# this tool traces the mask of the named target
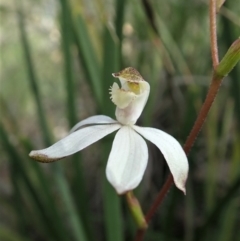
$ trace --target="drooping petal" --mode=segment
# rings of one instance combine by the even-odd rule
[[[170,135],[160,130],[153,128],[134,126],[133,127],[134,129],[145,138],[150,141],[158,147],[162,153],[165,158],[166,161],[173,176],[174,180],[176,186],[185,193],[185,183],[187,179],[189,166],[188,165],[188,161],[185,153],[178,141]]]
[[[117,121],[107,116],[103,115],[94,115],[96,116],[92,116],[85,119],[77,123],[70,131],[70,133],[71,133],[84,126],[84,125],[99,124],[108,124],[117,123]]]
[[[81,150],[95,142],[101,139],[105,136],[115,131],[121,127],[121,125],[119,124],[107,124],[105,125],[100,125],[90,126],[79,130],[70,134],[66,137],[59,141],[53,145],[45,149],[32,151],[29,155],[31,157],[41,162],[50,162],[58,160],[70,155],[71,155]]]
[[[118,194],[122,194],[137,187],[142,179],[145,170],[147,165],[148,157],[148,151],[146,143],[142,137],[134,131],[131,127],[127,126],[123,126],[117,133],[113,143],[111,152],[108,161],[106,170],[107,180],[111,183],[118,193]]]

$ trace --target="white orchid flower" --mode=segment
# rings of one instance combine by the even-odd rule
[[[143,137],[157,146],[162,153],[166,161],[173,176],[174,180],[176,186],[185,193],[185,184],[188,173],[188,163],[186,155],[178,141],[168,134],[158,129],[146,127],[142,127],[134,125],[141,114],[149,96],[150,86],[134,68],[130,67],[112,75],[120,79],[121,87],[116,83],[110,88],[111,100],[116,106],[116,111],[115,113],[117,121],[107,116],[103,115],[92,116],[80,122],[73,127],[69,135],[46,149],[31,151],[29,156],[41,162],[50,162],[64,158],[81,150],[111,133],[118,130],[113,142],[106,169],[106,175],[108,180],[116,190],[118,194],[122,194],[137,187],[142,180],[148,161],[148,150],[147,145]]]

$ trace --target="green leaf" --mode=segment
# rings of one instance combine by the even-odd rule
[[[23,15],[21,8],[19,6],[19,9],[17,13],[18,15],[18,19],[19,27],[21,38],[21,42],[25,59],[27,71],[28,71],[28,80],[30,84],[31,90],[33,94],[37,109],[37,113],[39,118],[39,123],[41,127],[44,140],[47,145],[50,145],[50,140],[51,138],[46,119],[44,113],[43,107],[41,101],[40,92],[37,83],[37,77],[36,77],[34,64],[32,58],[31,51],[27,36],[27,31],[26,33]]]
[[[240,59],[240,38],[239,38],[231,45],[227,52],[218,65],[215,70],[215,75],[219,77],[223,77],[229,74],[232,69],[233,69]]]
[[[95,52],[85,23],[83,18],[79,13],[75,13],[73,17],[73,25],[79,54],[84,68],[83,69],[87,78],[89,81],[93,91],[96,100],[100,108],[102,105],[103,99],[101,85],[100,71],[100,67],[97,58],[96,52]]]
[[[112,73],[117,72],[120,70],[120,65],[119,44],[117,37],[113,31],[107,26],[105,26],[104,30],[103,43],[103,47],[104,47],[103,51],[104,55],[103,59],[102,76],[103,101],[103,106],[102,112],[105,114],[113,117],[115,109],[115,106],[110,99],[109,90],[110,86],[112,86],[114,81],[116,81],[117,80],[112,77]]]
[[[24,162],[10,142],[8,138],[8,135],[2,125],[0,125],[0,135],[2,143],[10,158],[10,160],[12,164],[18,171],[19,179],[21,179],[29,194],[29,197],[31,197],[31,202],[33,205],[35,212],[36,210],[35,218],[40,218],[42,224],[45,229],[47,230],[49,237],[60,240],[64,240],[64,236],[60,232],[64,230],[59,230],[59,228],[51,215],[50,216],[51,212],[48,212],[48,209],[46,205],[45,207],[43,203],[41,197],[39,197],[35,187],[33,186],[33,182],[31,181],[29,177],[29,173],[28,173],[23,165]],[[20,182],[20,180],[17,181]]]

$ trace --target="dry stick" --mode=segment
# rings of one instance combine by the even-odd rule
[[[183,148],[186,154],[188,155],[203,125],[209,111],[212,105],[214,100],[221,85],[223,77],[219,77],[213,73],[211,84],[207,95],[204,103],[195,122],[190,134],[187,139]],[[217,38],[216,29],[216,4],[215,0],[209,0],[209,8],[210,30],[210,35],[211,49],[212,59],[214,70],[219,63],[218,56]],[[174,182],[171,173],[167,179],[163,186],[154,202],[147,213],[145,217],[147,224],[150,221],[159,206],[162,202],[166,194]],[[147,230],[139,229],[136,234],[135,241],[139,241],[143,240],[144,235]]]

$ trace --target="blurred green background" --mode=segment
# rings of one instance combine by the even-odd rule
[[[0,240],[5,241],[104,241],[130,241],[134,239],[136,227],[129,213],[124,197],[119,197],[105,179],[105,168],[112,141],[114,135],[109,136],[79,153],[53,164],[40,164],[30,159],[27,154],[33,149],[40,149],[48,146],[66,135],[73,125],[84,118],[97,114],[105,114],[114,118],[114,107],[109,98],[109,88],[114,80],[111,74],[129,66],[136,68],[151,85],[151,93],[148,103],[137,124],[162,129],[175,137],[183,144],[189,133],[206,94],[211,79],[212,65],[210,51],[208,5],[208,1],[118,0],[21,0],[2,0],[0,4],[1,30],[0,34],[1,52],[0,113],[1,117],[0,128],[1,137],[0,142]],[[186,197],[173,186],[151,222],[145,238],[148,241],[184,241],[211,240],[225,241],[240,240],[240,69],[238,64],[224,81],[200,135],[189,156],[190,169]],[[156,147],[149,143],[149,164],[141,185],[135,192],[146,212],[163,184],[169,172],[168,168],[161,154]],[[218,40],[220,57],[222,57],[232,42],[238,38],[240,33],[240,4],[233,0],[227,0],[218,15]]]

